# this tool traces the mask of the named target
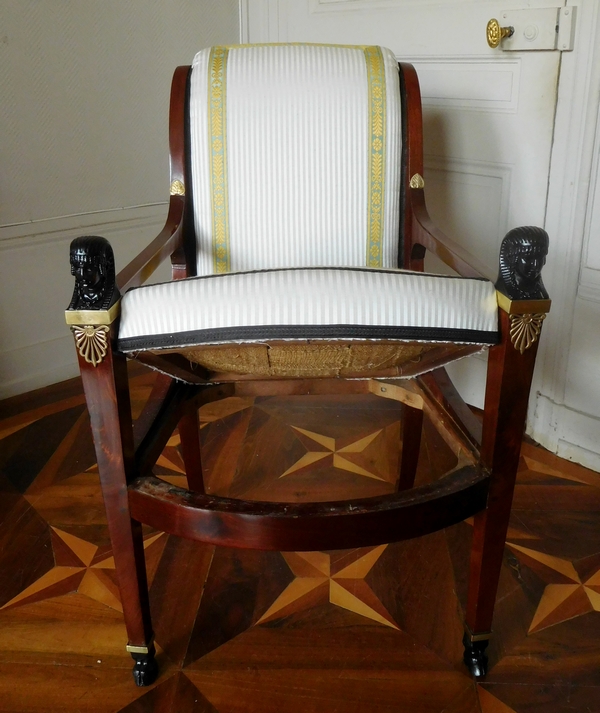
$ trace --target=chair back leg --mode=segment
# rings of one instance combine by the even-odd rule
[[[423,410],[418,408],[414,408],[405,403],[403,407],[402,432],[402,447],[400,463],[400,470],[397,489],[399,491],[409,489],[413,487],[418,463],[421,441],[421,437],[423,420]]]
[[[198,414],[197,406],[192,399],[185,403],[183,410],[183,414],[178,424],[178,428],[181,441],[181,450],[186,472],[189,489],[199,493],[205,493],[205,488],[202,470],[201,453],[201,449]]]

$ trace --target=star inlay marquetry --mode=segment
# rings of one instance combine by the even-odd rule
[[[123,612],[115,572],[114,558],[110,550],[104,552],[96,545],[52,526],[52,543],[54,552],[55,566],[5,604],[1,609],[9,609],[75,592],[82,594],[111,608]],[[158,533],[147,538],[144,542],[145,550],[165,534]]]
[[[359,454],[364,452],[382,432],[382,429],[341,448],[336,447],[336,439],[298,427],[292,426],[295,431],[321,446],[325,450],[311,450],[306,453],[279,477],[282,478],[302,470],[308,469],[318,462],[322,466],[325,459],[336,468],[369,478],[382,481],[386,479],[366,469],[351,459],[352,454]]]
[[[589,576],[582,579],[576,570],[572,562],[511,543],[507,543],[510,548],[517,552],[525,564],[548,582],[533,618],[528,633],[534,633],[563,622],[593,611],[600,611],[600,568]]]
[[[339,607],[350,611],[389,627],[399,629],[393,619],[364,579],[389,545],[382,545],[366,551],[363,549],[354,551],[350,556],[342,556],[337,562],[334,556],[321,552],[306,552],[282,553],[295,578],[257,622],[258,624],[283,617],[327,601]]]

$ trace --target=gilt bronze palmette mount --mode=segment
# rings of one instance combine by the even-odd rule
[[[71,329],[73,333],[78,351],[82,358],[88,363],[97,366],[105,357],[108,349],[110,328],[105,325],[88,325],[84,326],[72,326]]]
[[[515,348],[519,350],[521,354],[538,340],[543,320],[546,318],[546,313],[540,313],[536,314],[526,313],[524,314],[511,314],[510,317],[511,324],[510,331],[511,340]]]

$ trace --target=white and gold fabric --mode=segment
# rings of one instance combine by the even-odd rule
[[[198,277],[131,290],[123,298],[118,348],[126,353],[180,351],[186,358],[218,371],[272,373],[276,342],[287,342],[287,359],[330,359],[330,364],[306,366],[308,374],[344,374],[343,364],[354,373],[364,363],[388,366],[423,353],[423,348],[394,350],[398,343],[457,343],[484,346],[497,342],[497,309],[494,286],[484,280],[426,275],[398,270],[401,220],[402,113],[397,60],[389,49],[373,46],[287,45],[212,47],[196,54],[192,67],[189,104],[192,189]],[[235,350],[216,352],[209,347],[244,343],[265,345],[270,349],[269,368]],[[347,341],[366,340],[371,351],[384,342],[388,347],[372,359],[348,358]],[[294,351],[293,340],[314,343],[312,350]],[[323,348],[323,342],[341,341],[343,349]],[[298,366],[281,374],[306,373]]]

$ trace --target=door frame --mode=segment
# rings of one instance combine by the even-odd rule
[[[600,470],[600,443],[596,455],[567,449],[562,451],[560,446],[567,430],[566,421],[573,412],[565,402],[572,328],[580,282],[588,204],[597,134],[598,113],[600,106],[600,4],[596,0],[568,0],[567,5],[578,8],[578,14],[574,52],[563,52],[559,74],[558,97],[550,169],[545,227],[551,238],[551,253],[543,276],[553,301],[552,310],[545,324],[536,378],[533,387],[535,398],[531,400],[528,432],[546,448]],[[581,418],[594,420],[600,427],[600,421],[590,414],[578,414]],[[600,301],[600,282],[597,290]]]

